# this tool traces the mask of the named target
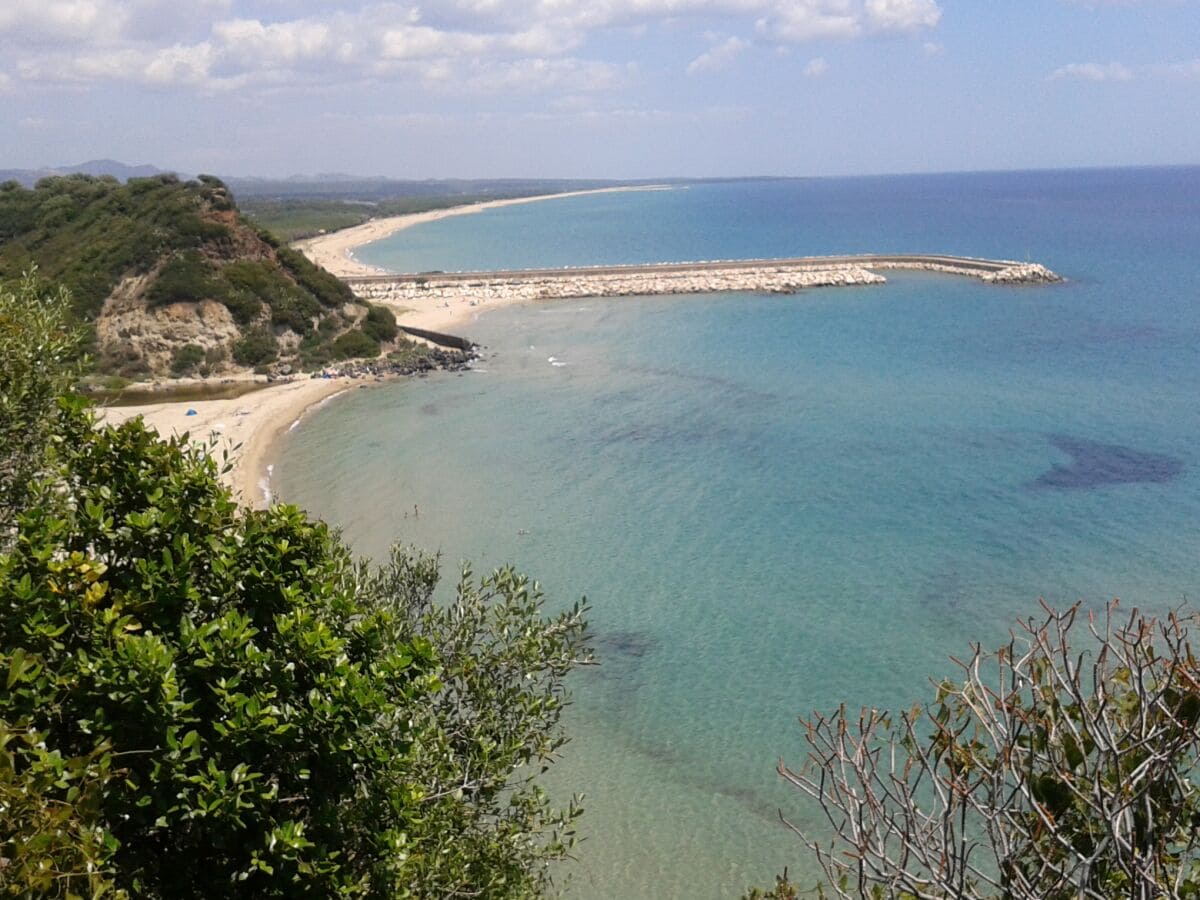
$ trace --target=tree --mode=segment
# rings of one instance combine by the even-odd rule
[[[932,704],[895,717],[869,710],[814,717],[804,723],[809,750],[806,764],[798,772],[779,762],[780,775],[819,803],[833,837],[814,836],[792,826],[816,855],[832,895],[842,897],[1152,898],[1200,896],[1200,800],[1195,779],[1200,739],[1200,675],[1188,636],[1189,615],[1173,614],[1160,621],[1134,611],[1122,618],[1115,601],[1102,616],[1088,616],[1083,630],[1079,605],[1021,624],[1008,645],[989,655],[976,646],[961,667],[963,683],[942,683]]]
[[[582,604],[547,619],[538,587],[506,568],[479,579],[464,571],[452,599],[434,602],[439,560],[400,548],[381,566],[357,561],[335,532],[289,505],[256,512],[240,509],[219,481],[220,463],[183,437],[162,441],[139,421],[99,428],[79,400],[60,399],[49,421],[37,471],[15,516],[9,549],[0,554],[0,878],[0,896],[275,897],[537,896],[549,885],[549,865],[570,851],[578,800],[558,810],[537,783],[565,740],[560,725],[567,673],[589,658]]]

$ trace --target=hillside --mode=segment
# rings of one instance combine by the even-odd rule
[[[358,301],[344,284],[242,217],[223,182],[208,175],[186,183],[169,174],[131,180],[122,185],[116,178],[71,175],[45,178],[30,190],[13,181],[0,185],[0,279],[16,278],[35,264],[42,278],[65,285],[73,294],[76,315],[93,336],[92,353],[98,370],[134,378],[166,374],[215,374],[252,368],[311,368],[339,359],[376,355],[397,337],[392,313]]]

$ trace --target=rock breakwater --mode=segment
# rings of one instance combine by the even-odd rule
[[[781,260],[745,260],[645,265],[457,273],[436,272],[346,278],[357,295],[369,301],[430,308],[468,301],[469,305],[547,299],[702,293],[737,291],[792,293],[806,288],[881,284],[886,281],[880,270],[918,270],[974,277],[991,284],[1046,284],[1063,280],[1042,264],[948,256],[865,256],[800,258]]]

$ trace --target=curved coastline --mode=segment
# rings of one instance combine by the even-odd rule
[[[371,220],[360,225],[293,242],[292,247],[304,253],[313,262],[340,277],[375,276],[386,273],[380,268],[367,265],[354,258],[354,252],[362,246],[384,239],[409,227],[454,216],[473,214],[501,207],[597,194],[666,190],[674,189],[669,185],[635,185],[591,189],[487,201],[403,215]]]
[[[402,326],[444,332],[476,318],[483,309],[537,300],[608,296],[756,291],[790,293],[809,287],[880,284],[886,280],[876,270],[912,269],[973,277],[998,284],[1045,283],[1063,280],[1040,264],[940,255],[878,255],[686,262],[637,265],[426,274],[385,273],[353,259],[354,249],[418,224],[505,206],[593,194],[672,189],[664,184],[596,189],[491,201],[377,220],[292,244],[315,262],[346,281],[362,298],[393,306]],[[114,425],[139,415],[163,436],[188,434],[196,441],[230,453],[231,469],[222,476],[243,505],[258,509],[270,503],[270,462],[276,450],[276,441],[313,409],[360,382],[344,378],[297,378],[238,398],[103,408],[100,418]]]

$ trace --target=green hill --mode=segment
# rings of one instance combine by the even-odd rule
[[[375,356],[397,337],[393,314],[357,299],[343,283],[241,216],[223,182],[208,175],[187,183],[167,174],[120,183],[115,178],[71,175],[45,178],[30,190],[13,181],[0,184],[0,279],[16,278],[35,265],[43,278],[66,286],[73,294],[76,317],[89,327],[97,369],[130,377],[167,374],[212,374],[266,366],[312,368],[338,359]]]

